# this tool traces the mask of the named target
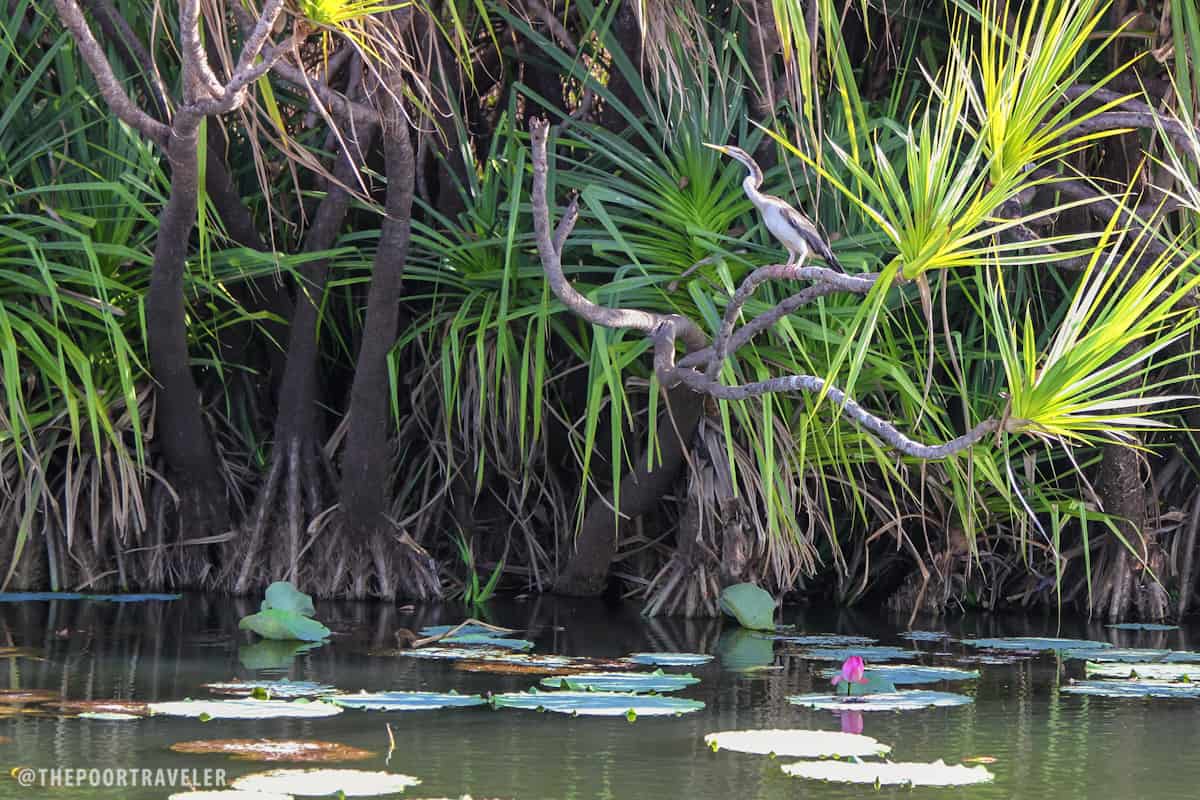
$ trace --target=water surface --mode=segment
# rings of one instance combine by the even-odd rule
[[[726,655],[692,671],[702,682],[676,694],[706,702],[704,711],[676,718],[580,718],[524,711],[483,708],[409,713],[354,711],[321,720],[205,721],[161,717],[123,722],[28,716],[0,717],[0,734],[13,740],[0,746],[0,798],[166,798],[171,789],[23,788],[7,776],[10,768],[222,768],[230,779],[271,765],[172,753],[171,742],[205,738],[309,738],[330,740],[378,751],[379,758],[345,767],[394,770],[423,779],[406,797],[603,798],[762,798],[1046,798],[1134,798],[1176,800],[1200,796],[1200,701],[1087,698],[1059,692],[1071,677],[1082,678],[1083,663],[1045,654],[1008,664],[961,664],[982,671],[980,680],[922,687],[964,692],[976,700],[969,706],[898,713],[864,713],[864,733],[892,745],[894,761],[993,757],[994,784],[962,789],[887,789],[819,784],[786,777],[772,759],[723,751],[713,754],[701,740],[709,731],[770,727],[840,730],[838,715],[789,705],[787,695],[824,690],[829,682],[816,673],[833,665],[750,645],[731,655],[731,624],[723,620],[644,620],[632,606],[616,609],[599,603],[535,598],[491,605],[490,621],[528,631],[539,653],[618,657],[634,651],[691,651]],[[68,699],[126,699],[159,701],[209,697],[202,683],[237,678],[312,680],[348,690],[517,691],[536,684],[536,678],[461,672],[448,663],[367,654],[392,645],[395,629],[459,621],[462,612],[447,606],[405,613],[383,604],[317,602],[318,616],[336,632],[332,641],[280,670],[247,670],[238,653],[256,638],[235,628],[240,615],[256,610],[246,601],[190,594],[179,601],[126,604],[67,601],[0,604],[0,644],[35,647],[45,660],[0,659],[5,688],[50,688]],[[1195,649],[1200,629],[1147,634],[1109,630],[1098,624],[1038,617],[969,617],[917,624],[965,636],[1055,636],[1105,640],[1123,646]],[[784,619],[802,632],[864,634],[923,653],[914,663],[955,665],[976,652],[959,644],[913,643],[897,638],[905,622],[856,613],[827,614],[785,608]],[[746,672],[728,668],[767,657],[773,669]],[[397,748],[386,761],[389,723]]]

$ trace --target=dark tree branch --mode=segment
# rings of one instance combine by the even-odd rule
[[[709,348],[706,336],[693,321],[681,316],[630,309],[601,307],[584,297],[566,280],[561,263],[562,247],[574,223],[578,209],[573,202],[552,236],[546,188],[548,171],[547,140],[549,127],[545,120],[535,119],[530,121],[533,173],[531,200],[538,251],[551,289],[567,308],[585,320],[603,327],[642,330],[654,341],[654,367],[663,386],[671,387],[681,383],[698,393],[726,400],[744,400],[770,393],[799,391],[825,395],[855,424],[900,453],[922,459],[940,459],[967,449],[1001,428],[1001,421],[989,418],[965,434],[940,445],[926,445],[910,439],[889,422],[867,411],[840,389],[815,376],[799,375],[787,376],[736,386],[724,386],[715,377],[675,362],[675,342],[681,338],[688,347],[687,361],[706,365],[712,373],[732,345],[746,341],[763,327],[752,331],[739,341],[732,333],[733,321],[756,287],[766,280],[786,278],[820,280],[821,291],[802,292],[787,299],[799,305],[821,295],[841,291],[866,293],[878,282],[880,276],[850,276],[827,269],[780,265],[760,268],[748,276],[732,299],[715,346]],[[783,317],[778,310],[771,315],[771,323]]]

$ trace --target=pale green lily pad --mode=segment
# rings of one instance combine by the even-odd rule
[[[720,594],[719,603],[722,610],[735,618],[742,627],[755,630],[775,631],[774,621],[775,599],[763,589],[751,583],[740,583],[725,588]]]
[[[1116,624],[1110,624],[1105,627],[1116,630],[1157,632],[1179,630],[1179,626],[1175,625],[1155,623],[1120,623]]]
[[[757,632],[753,635],[788,644],[809,647],[825,647],[844,648],[874,644],[878,640],[871,637],[863,636],[835,634],[803,634],[799,635]]]
[[[1059,651],[1112,648],[1111,644],[1106,642],[1061,638],[1019,637],[1004,637],[998,638],[964,639],[959,641],[963,644],[971,647],[1003,650]]]
[[[1101,651],[1089,650],[1068,651],[1064,654],[1066,658],[1077,660],[1088,660],[1096,662],[1121,662],[1132,663],[1145,662],[1168,663],[1185,663],[1200,662],[1200,652],[1147,649],[1118,649],[1114,648]]]
[[[845,696],[859,696],[896,693],[897,688],[893,682],[877,672],[873,675],[868,671],[864,675],[865,683],[859,683],[842,681],[834,688],[833,693]]]
[[[294,800],[293,795],[250,791],[231,790],[206,790],[188,791],[171,794],[167,800]]]
[[[700,682],[690,674],[667,674],[659,670],[652,673],[636,672],[620,673],[583,673],[568,675],[549,676],[540,681],[541,685],[549,688],[579,691],[598,691],[638,693],[675,691]]]
[[[326,699],[340,706],[357,709],[387,711],[406,711],[429,710],[456,707],[468,707],[484,705],[487,701],[479,695],[460,695],[456,693],[444,693],[413,691],[390,691],[392,692],[351,694],[333,696]]]
[[[841,732],[787,729],[725,731],[707,734],[704,738],[705,743],[715,752],[722,749],[745,753],[802,758],[837,758],[879,756],[885,755],[891,751],[891,747],[867,736]]]
[[[318,621],[293,612],[279,609],[268,609],[242,618],[239,623],[239,629],[250,630],[266,639],[282,641],[290,640],[309,641],[319,641],[331,636],[331,631]]]
[[[1061,689],[1066,693],[1118,698],[1161,698],[1200,699],[1200,684],[1145,680],[1087,680],[1075,682]]]
[[[951,638],[947,632],[914,630],[899,634],[899,638],[920,642],[936,642]]]
[[[703,702],[679,698],[653,695],[638,695],[613,692],[545,691],[532,690],[528,692],[501,694],[492,696],[492,704],[498,708],[515,708],[547,711],[584,716],[625,716],[631,719],[643,716],[666,716],[694,712],[706,707]]]
[[[531,650],[535,644],[530,640],[508,638],[487,633],[471,633],[463,635],[457,635],[439,640],[439,644],[452,647],[475,646],[506,649],[511,650]]]
[[[945,707],[971,704],[974,700],[969,696],[952,693],[918,690],[901,690],[893,693],[884,693],[861,696],[832,695],[828,693],[820,693],[792,696],[786,698],[793,704],[818,709],[839,711],[843,710],[864,711],[900,711],[915,710],[932,707]]]
[[[868,662],[879,662],[891,660],[906,660],[916,658],[919,654],[918,652],[890,646],[861,646],[849,648],[814,648],[803,650],[796,654],[801,658],[813,660],[843,661],[853,656],[859,656]]]
[[[994,775],[983,766],[947,765],[941,760],[932,763],[888,762],[883,763],[827,761],[801,762],[783,766],[783,771],[790,776],[832,782],[874,785],[929,786],[960,786],[986,783],[994,780]]]
[[[678,667],[703,665],[713,660],[713,655],[691,653],[669,652],[658,652],[654,653],[633,653],[627,658],[634,663],[642,665]]]
[[[1200,663],[1176,663],[1116,662],[1099,663],[1090,661],[1085,663],[1085,674],[1090,677],[1125,679],[1146,679],[1172,681],[1200,681]]]
[[[332,716],[343,712],[338,706],[322,702],[244,699],[246,700],[178,701],[150,703],[149,708],[152,714],[211,719],[261,719],[281,717],[311,718]]]
[[[514,634],[494,630],[483,626],[470,623],[463,625],[442,625],[428,626],[419,630],[418,634],[422,637],[428,637],[444,635],[457,628],[454,636],[481,635],[503,638]]]
[[[947,667],[934,667],[910,665],[879,665],[866,668],[866,678],[878,677],[897,685],[905,685],[935,683],[945,681],[956,681],[978,679],[980,675],[979,671],[958,669]],[[838,670],[823,670],[820,675],[830,678],[837,674]]]
[[[240,696],[248,696],[256,693],[263,692],[276,699],[292,699],[304,697],[314,697],[333,694],[339,690],[335,687],[308,681],[277,680],[279,681],[240,681],[216,682],[203,684],[209,691],[216,694]]]
[[[277,581],[268,586],[260,607],[261,611],[275,610],[292,612],[302,616],[311,617],[315,615],[315,607],[310,596],[300,591],[288,581]]]
[[[285,793],[297,796],[325,796],[341,794],[346,797],[378,796],[398,793],[421,782],[418,778],[397,773],[368,771],[348,769],[280,769],[243,776],[233,781],[232,786],[237,790],[270,793]]]

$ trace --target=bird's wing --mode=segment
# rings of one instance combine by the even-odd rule
[[[788,225],[792,228],[803,238],[810,248],[824,259],[831,266],[843,272],[844,270],[815,226],[805,215],[785,203],[781,209],[782,215]]]

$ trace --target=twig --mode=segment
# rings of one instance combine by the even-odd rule
[[[505,633],[509,634],[520,632],[516,630],[493,625],[474,618],[469,618],[442,633],[427,637],[413,640],[411,644],[411,648],[418,648],[453,636],[462,629],[468,626],[473,625],[499,633]]]

